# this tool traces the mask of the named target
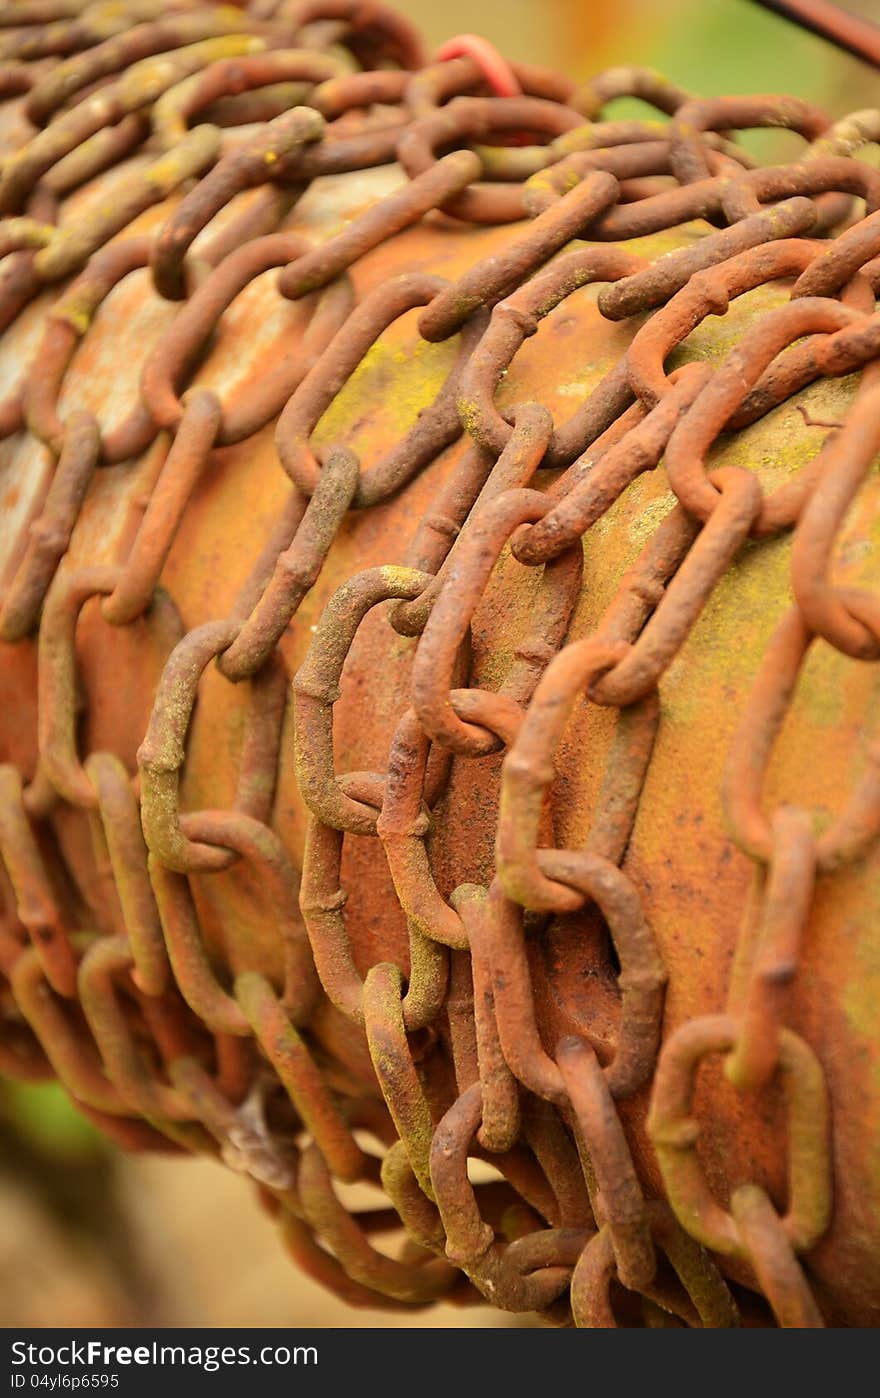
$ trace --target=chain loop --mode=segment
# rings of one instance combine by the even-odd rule
[[[678,1029],[665,1043],[654,1085],[649,1128],[672,1207],[683,1226],[706,1247],[725,1256],[749,1259],[749,1250],[734,1216],[715,1203],[695,1152],[700,1126],[691,1113],[697,1067],[709,1053],[728,1053],[739,1041],[739,1023],[729,1016],[717,1015],[694,1020]],[[779,1031],[779,1067],[785,1088],[788,1119],[789,1156],[788,1171],[789,1198],[787,1212],[780,1220],[782,1231],[796,1252],[807,1251],[827,1229],[830,1216],[829,1106],[824,1074],[817,1058],[804,1040],[787,1028]]]

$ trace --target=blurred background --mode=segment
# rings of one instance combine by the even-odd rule
[[[0,1081],[0,1326],[196,1325],[225,1326],[443,1325],[511,1323],[488,1310],[438,1310],[406,1317],[394,1313],[353,1311],[298,1275],[246,1182],[211,1162],[155,1157],[123,1158],[69,1107],[54,1086],[24,1087]],[[478,29],[512,59],[557,67],[580,79],[613,64],[648,64],[699,95],[783,90],[820,103],[835,115],[878,103],[878,77],[869,68],[747,0],[480,0],[396,0],[397,7],[418,23],[432,47],[462,31]],[[880,21],[880,0],[847,0],[847,10]],[[748,137],[755,154],[773,159],[774,132]]]
[[[734,93],[786,91],[821,103],[836,113],[878,103],[878,76],[864,63],[834,51],[828,44],[749,0],[482,0],[478,6],[468,0],[404,0],[396,6],[416,21],[432,46],[459,32],[474,29],[492,39],[509,59],[556,67],[581,80],[602,68],[620,64],[646,64],[659,69],[680,85],[704,96]],[[842,7],[852,14],[880,21],[880,0],[846,0]]]

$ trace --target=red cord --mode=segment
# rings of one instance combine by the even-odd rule
[[[464,56],[470,57],[476,64],[490,89],[498,97],[513,97],[522,95],[522,88],[510,64],[490,41],[478,35],[466,33],[454,37],[444,43],[437,51],[435,57],[436,61],[445,61]]]

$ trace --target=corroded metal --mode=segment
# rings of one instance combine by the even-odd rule
[[[0,1065],[27,1080],[56,1075],[91,1118],[125,1147],[213,1152],[255,1180],[297,1263],[358,1306],[480,1301],[574,1325],[875,1324],[880,1306],[880,1212],[876,920],[880,781],[874,723],[880,615],[870,570],[877,511],[880,175],[856,154],[880,134],[874,111],[836,122],[794,97],[697,99],[643,69],[612,69],[581,88],[463,35],[428,62],[412,26],[383,6],[344,0],[165,7],[141,0],[116,8],[21,0],[1,17],[0,444],[4,509],[0,603]],[[753,125],[787,126],[806,142],[799,160],[755,169],[735,135]],[[611,121],[603,107],[623,94],[651,102],[659,120]],[[349,1210],[335,1182],[378,1186],[391,1207]],[[409,1240],[392,1255],[371,1239],[398,1232]]]

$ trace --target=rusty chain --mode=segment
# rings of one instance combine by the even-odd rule
[[[0,767],[0,1067],[25,1079],[56,1075],[83,1110],[124,1147],[214,1152],[255,1180],[298,1265],[354,1304],[417,1308],[441,1297],[542,1314],[552,1324],[738,1325],[743,1273],[781,1326],[824,1323],[802,1258],[827,1230],[831,1211],[831,1110],[822,1062],[786,1020],[817,878],[855,859],[880,830],[880,747],[875,745],[831,828],[798,804],[762,807],[763,776],[811,646],[828,645],[859,661],[880,659],[880,600],[831,578],[839,526],[880,449],[880,174],[856,154],[880,135],[880,114],[862,111],[836,124],[794,97],[696,99],[643,69],[613,69],[583,86],[504,59],[468,36],[429,62],[411,25],[382,5],[349,0],[232,5],[10,0],[0,17],[0,90],[23,106],[30,133],[0,166],[0,325],[6,329],[46,287],[61,283],[34,357],[0,408],[0,434],[31,433],[53,465],[3,581],[0,636],[37,648],[38,765]],[[635,882],[622,867],[659,725],[663,676],[745,543],[792,531],[791,607],[766,648],[729,755],[724,799],[733,841],[755,864],[755,895],[740,936],[748,967],[722,1013],[663,1030],[666,973]],[[230,615],[189,629],[162,584],[164,564],[214,448],[246,440],[276,419],[275,444],[290,496]],[[289,682],[278,643],[317,578],[346,513],[388,500],[465,431],[471,447],[419,526],[405,562],[357,572],[331,597],[293,682],[295,772],[310,819],[301,871],[271,825]],[[443,391],[383,459],[364,461],[342,442],[318,449],[314,429],[379,335],[414,307],[424,340],[462,339]],[[608,319],[638,318],[630,349],[565,423],[534,402],[501,411],[494,394],[522,344],[567,296],[594,282]],[[605,919],[616,955],[619,1008],[613,1052],[581,1035],[544,1043],[527,945],[533,920],[592,907]],[[786,1212],[755,1182],[715,1199],[696,1153],[695,1079],[703,1058],[716,1053],[749,1101],[781,1082],[788,1108]],[[164,659],[134,772],[112,751],[80,751],[77,619],[94,598],[107,626],[138,631]],[[111,430],[85,410],[61,413],[63,380],[106,295],[142,267],[174,313],[143,356],[140,400]],[[747,469],[707,464],[720,432],[761,416],[813,380],[863,371],[852,411],[795,479],[768,495]],[[380,607],[389,648],[411,637],[409,695],[382,772],[336,772],[332,716],[359,626]],[[230,398],[188,384],[203,349],[237,294],[268,269],[304,315],[299,353]],[[676,503],[647,541],[591,635],[567,639],[582,581],[583,541],[636,477],[663,462]],[[504,751],[493,882],[441,891],[429,834],[454,761]],[[395,276],[356,302],[348,270],[368,251],[435,211],[457,221],[514,224],[508,244],[451,283],[420,271]],[[230,807],[184,812],[180,792],[201,677],[211,664],[249,693],[237,788]],[[617,710],[617,729],[585,845],[557,848],[547,800],[569,716],[584,702]],[[278,977],[224,968],[202,925],[194,878],[247,864],[281,946]],[[409,934],[409,961],[362,966],[349,937],[341,876],[346,835],[379,842]],[[496,690],[470,684],[470,626],[501,554],[538,574],[530,631]],[[96,474],[147,452],[155,461],[124,555],[116,565],[69,569],[64,556]],[[286,216],[316,177],[398,161],[407,178],[319,246],[282,229]],[[673,349],[738,296],[781,278],[795,279],[790,302],[766,313],[720,361],[666,369]],[[323,999],[366,1046],[379,1095],[353,1089],[353,1065],[316,1049],[309,1025]],[[667,1198],[647,1197],[620,1105],[651,1084],[649,1128]],[[789,127],[807,142],[800,160],[754,169],[734,133],[760,125]],[[143,159],[107,202],[72,224],[58,218],[68,195],[137,152]],[[653,264],[616,244],[698,218],[714,227]],[[73,808],[85,822],[90,857],[72,862],[57,835],[58,814]],[[176,191],[181,196],[155,236],[125,234],[132,220]],[[386,1208],[349,1210],[335,1187],[359,1180],[384,1192]],[[653,104],[656,120],[612,121],[602,109],[622,94]],[[409,1242],[392,1258],[372,1238],[403,1229]],[[245,190],[251,200],[212,233],[212,220]],[[495,1178],[472,1183],[470,1159],[491,1163]]]

